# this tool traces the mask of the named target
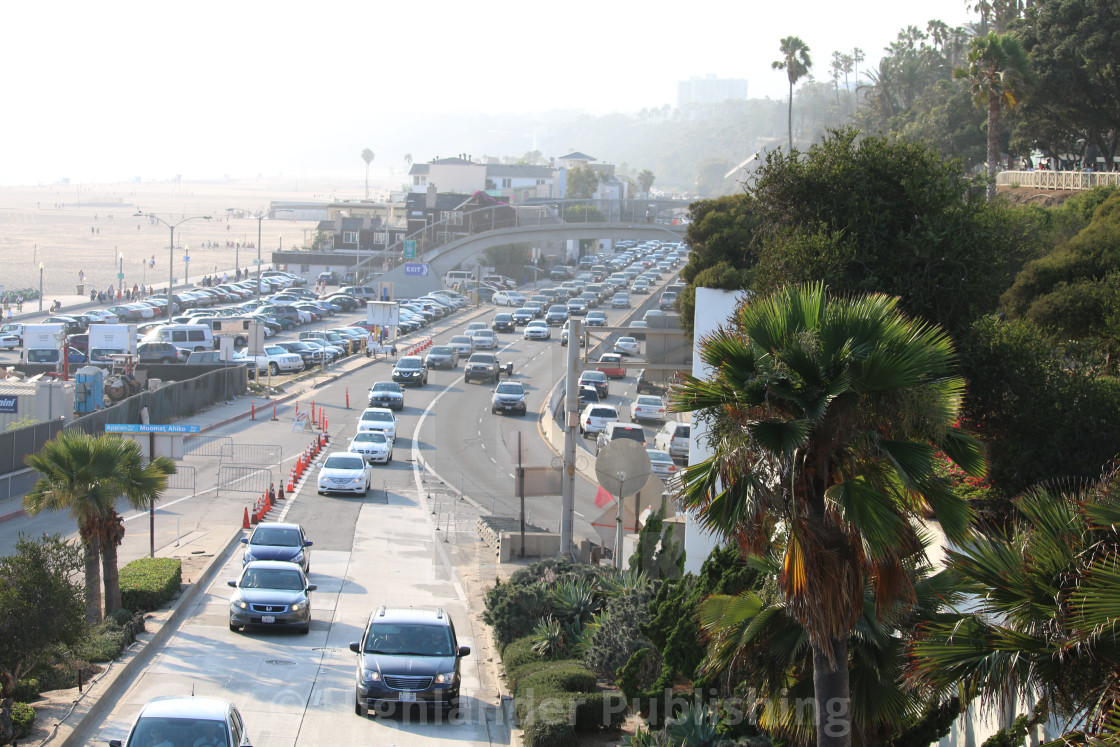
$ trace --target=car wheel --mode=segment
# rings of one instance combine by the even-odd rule
[[[159,360],[159,363],[164,364],[169,364],[173,362],[173,360],[168,358],[163,358]]]
[[[275,376],[279,374],[279,369],[278,364],[274,362],[270,362],[269,367],[269,371],[271,375]]]
[[[230,631],[235,632],[240,632],[241,628],[237,625],[230,621],[229,626]]]
[[[465,375],[464,377],[464,381],[465,383],[469,383],[470,381],[470,377]]]
[[[354,706],[355,714],[362,717],[367,717],[367,710],[365,706],[359,698],[355,698]]]
[[[494,407],[492,407],[491,412],[493,414],[497,414],[497,409]]]
[[[306,635],[309,634],[310,628],[310,624],[308,624],[299,629],[299,633],[302,635]]]
[[[370,485],[368,481],[367,482],[362,492],[362,497],[367,497],[368,495]]]

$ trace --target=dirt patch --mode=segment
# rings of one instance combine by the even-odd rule
[[[1048,190],[1029,187],[1010,187],[1002,186],[997,188],[997,196],[1012,205],[1032,205],[1044,207],[1053,207],[1061,204],[1069,198],[1079,194],[1083,194],[1085,190]]]

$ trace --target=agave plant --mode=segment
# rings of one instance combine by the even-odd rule
[[[617,596],[629,592],[640,591],[648,589],[653,585],[650,577],[639,569],[631,568],[615,569],[611,572],[603,575],[600,580],[599,586],[603,593],[610,597]]]
[[[699,702],[693,702],[688,709],[678,716],[668,720],[666,728],[669,743],[673,745],[680,745],[684,747],[711,747],[719,738],[718,727],[719,719],[715,713]]]
[[[557,619],[566,623],[576,622],[583,623],[591,620],[602,607],[602,601],[594,583],[583,579],[570,578],[558,583],[552,594],[552,608]]]
[[[532,650],[543,657],[548,658],[557,658],[566,652],[568,646],[564,630],[555,618],[549,617],[539,622],[530,635],[532,642]]]

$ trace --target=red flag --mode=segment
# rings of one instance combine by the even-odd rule
[[[601,486],[599,486],[595,500],[595,507],[602,508],[612,502],[613,496]]]

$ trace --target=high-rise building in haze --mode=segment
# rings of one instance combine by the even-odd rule
[[[714,74],[702,77],[693,77],[686,81],[678,81],[678,98],[677,107],[682,109],[692,105],[713,104],[720,103],[732,99],[748,99],[748,81],[743,79],[717,78]]]

